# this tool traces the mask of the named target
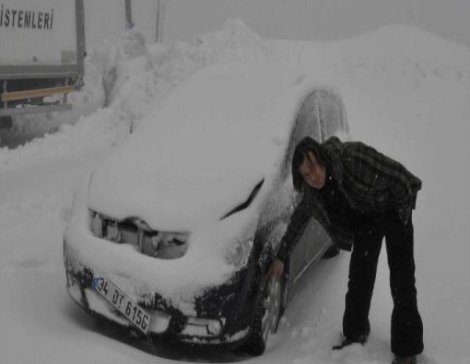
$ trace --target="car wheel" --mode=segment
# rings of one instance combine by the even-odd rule
[[[280,317],[284,285],[281,280],[273,277],[271,277],[265,282],[263,289],[260,290],[260,293],[255,310],[254,320],[252,325],[250,337],[244,347],[244,351],[252,355],[257,356],[261,355],[265,350],[268,339],[271,334],[276,332],[278,327]]]

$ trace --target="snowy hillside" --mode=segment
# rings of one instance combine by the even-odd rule
[[[424,181],[414,216],[419,307],[424,321],[425,349],[422,363],[470,364],[470,226],[469,161],[470,151],[470,49],[414,28],[390,26],[358,38],[332,42],[289,42],[262,39],[238,20],[231,20],[218,32],[200,36],[188,43],[181,42],[146,46],[138,33],[123,34],[118,43],[106,43],[90,52],[87,58],[85,88],[71,97],[76,106],[71,113],[19,118],[8,137],[24,134],[44,136],[16,149],[0,148],[0,363],[170,363],[176,358],[185,362],[199,359],[219,362],[237,360],[262,363],[297,364],[324,363],[350,364],[390,362],[389,336],[391,308],[386,253],[382,253],[371,312],[372,333],[366,346],[353,346],[340,352],[332,352],[329,348],[339,340],[346,287],[349,254],[345,253],[331,261],[323,261],[309,272],[296,289],[279,331],[262,357],[250,359],[224,354],[172,353],[160,348],[155,356],[142,345],[130,346],[98,326],[67,297],[62,256],[62,236],[76,187],[85,175],[129,136],[131,131],[183,80],[206,65],[230,61],[280,63],[304,69],[321,83],[336,86],[343,95],[353,138],[370,144],[402,162]]]

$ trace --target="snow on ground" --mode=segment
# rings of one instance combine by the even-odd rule
[[[238,21],[232,19],[221,31],[199,37],[190,42],[143,46],[137,33],[125,34],[117,44],[108,43],[90,53],[87,63],[88,82],[83,91],[73,96],[78,106],[74,113],[17,120],[14,131],[41,136],[44,132],[56,131],[16,149],[0,148],[0,363],[84,363],[172,362],[175,358],[185,361],[203,360],[218,361],[244,360],[263,363],[390,363],[389,339],[391,304],[385,253],[381,258],[371,313],[372,333],[367,345],[351,347],[340,352],[331,352],[330,348],[339,338],[347,279],[348,253],[314,267],[299,284],[277,335],[270,341],[267,352],[261,357],[250,359],[221,355],[174,354],[159,349],[156,356],[139,346],[131,346],[97,325],[72,302],[65,292],[65,277],[62,261],[62,236],[75,188],[87,172],[129,136],[129,131],[178,84],[199,68],[209,64],[229,61],[282,63],[308,69],[321,82],[335,85],[343,94],[353,136],[400,160],[424,181],[414,216],[419,304],[425,327],[425,358],[428,363],[470,364],[468,341],[470,337],[470,227],[470,198],[466,188],[470,183],[467,159],[470,155],[470,49],[415,29],[398,26],[387,27],[362,37],[334,42],[292,42],[263,40]]]

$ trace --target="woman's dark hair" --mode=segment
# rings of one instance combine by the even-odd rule
[[[313,152],[319,165],[325,167],[326,165],[326,157],[322,145],[310,137],[306,137],[300,141],[295,148],[293,155],[292,164],[292,174],[294,189],[299,192],[302,192],[304,181],[303,177],[300,173],[299,169],[309,151]]]

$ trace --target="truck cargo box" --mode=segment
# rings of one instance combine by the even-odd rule
[[[81,88],[83,81],[85,48],[83,0],[0,0],[0,118],[27,113],[53,111],[70,108],[66,96],[68,92]]]

